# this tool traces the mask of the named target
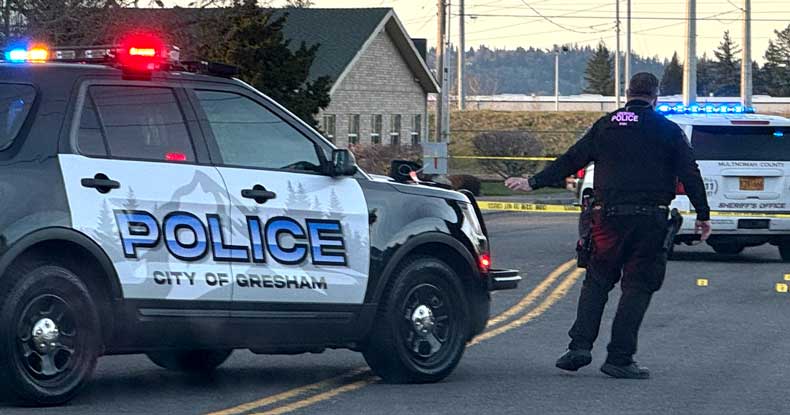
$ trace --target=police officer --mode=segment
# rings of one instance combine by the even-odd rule
[[[682,129],[655,111],[659,83],[656,77],[648,73],[636,73],[629,83],[626,106],[599,119],[574,146],[543,171],[531,178],[509,178],[505,185],[514,190],[529,191],[557,183],[591,162],[595,162],[594,195],[592,237],[593,250],[579,300],[576,320],[569,333],[571,341],[567,352],[557,360],[556,367],[573,372],[591,363],[591,350],[598,335],[602,315],[609,293],[617,282],[621,283],[622,294],[613,323],[607,358],[600,371],[615,378],[649,379],[649,371],[632,360],[637,348],[637,334],[652,295],[661,287],[665,273],[667,253],[663,245],[667,232],[668,206],[674,198],[678,178],[683,184],[697,215],[695,228],[701,240],[706,240],[711,232],[705,188],[691,148]]]

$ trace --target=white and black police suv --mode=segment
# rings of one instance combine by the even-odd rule
[[[205,371],[221,365],[236,348],[263,354],[295,354],[340,347],[361,351],[376,374],[391,382],[437,382],[450,374],[461,359],[466,343],[487,326],[491,290],[514,288],[521,279],[517,271],[492,271],[485,226],[472,196],[412,182],[374,179],[358,169],[349,151],[337,149],[284,108],[233,76],[234,68],[203,62],[175,62],[176,52],[150,36],[132,36],[114,47],[56,49],[22,48],[7,50],[0,66],[0,350],[0,392],[21,403],[47,405],[63,403],[73,397],[90,376],[100,355],[146,353],[155,364],[172,370]]]
[[[704,104],[687,106],[677,103],[660,103],[656,109],[683,129],[693,148],[703,179],[712,213],[713,233],[707,242],[719,254],[738,254],[747,247],[769,243],[777,246],[782,259],[790,262],[790,120],[783,117],[753,113],[753,109],[730,103]],[[684,214],[683,225],[675,239],[676,244],[693,244],[700,240],[694,229],[695,215],[682,184],[678,183],[677,194],[671,206]],[[580,202],[593,191],[594,168],[591,164],[577,173]]]

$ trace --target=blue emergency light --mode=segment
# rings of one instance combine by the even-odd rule
[[[738,103],[711,103],[684,105],[681,103],[661,103],[655,108],[659,113],[666,114],[730,114],[753,113],[756,111],[751,107],[746,107]]]
[[[780,130],[776,130],[773,134],[774,136],[778,138],[782,138],[784,136],[784,132]]]

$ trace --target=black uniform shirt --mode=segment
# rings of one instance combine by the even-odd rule
[[[677,181],[679,179],[696,211],[698,220],[709,220],[710,211],[702,178],[692,150],[681,128],[658,113],[645,101],[631,100],[624,107],[599,119],[580,140],[546,169],[529,180],[533,188],[544,187],[559,182],[591,162],[595,162],[594,190],[597,201],[608,205],[629,204],[656,205],[669,205],[675,196]]]

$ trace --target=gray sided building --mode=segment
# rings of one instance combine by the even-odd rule
[[[327,9],[300,8],[282,10],[288,13],[284,31],[295,48],[303,41],[309,46],[319,44],[317,55],[310,72],[311,80],[326,75],[332,80],[331,104],[317,116],[323,134],[341,148],[351,144],[388,144],[401,145],[417,144],[428,138],[428,94],[437,93],[439,88],[423,57],[391,8],[352,9]]]

